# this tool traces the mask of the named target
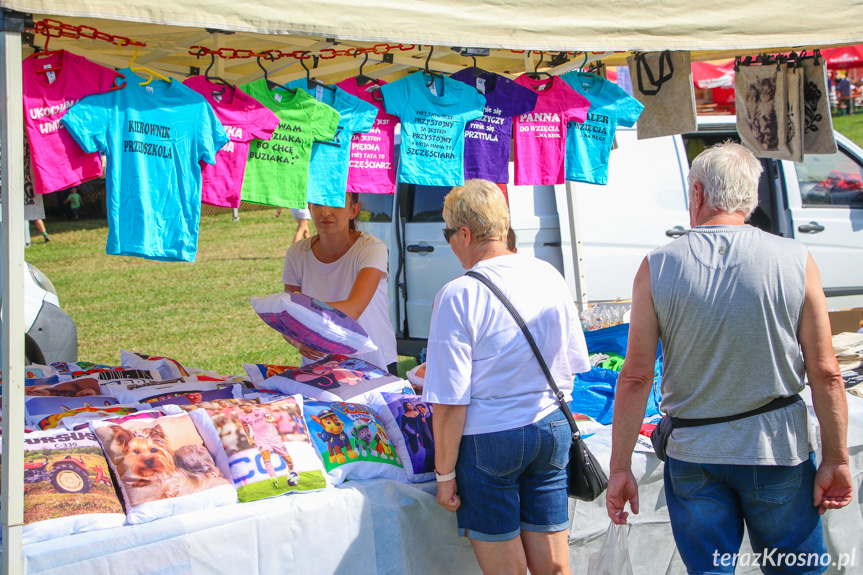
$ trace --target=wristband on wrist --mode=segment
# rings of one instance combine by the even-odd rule
[[[456,475],[455,469],[449,473],[441,475],[435,470],[435,474],[437,482],[446,482],[455,479]]]

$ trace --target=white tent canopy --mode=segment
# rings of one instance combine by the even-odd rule
[[[419,45],[395,54],[392,62],[382,62],[381,54],[370,55],[367,73],[379,77],[399,74],[423,64],[429,45],[491,47],[491,57],[480,62],[485,69],[516,75],[535,62],[538,56],[511,50],[556,51],[594,51],[589,60],[603,59],[608,64],[622,64],[627,51],[690,50],[695,61],[758,53],[863,43],[863,4],[846,0],[822,0],[817,6],[798,0],[589,0],[577,3],[554,0],[319,0],[290,1],[280,0],[141,0],[133,3],[113,0],[0,0],[0,8],[34,15],[32,19],[54,18],[72,25],[85,25],[148,43],[139,62],[173,76],[188,76],[190,67],[208,63],[189,54],[189,45],[259,50],[294,48],[319,53],[337,44],[365,48],[380,42]],[[23,449],[24,356],[23,341],[23,182],[21,64],[22,52],[20,30],[6,26],[8,18],[0,17],[0,137],[2,184],[2,232],[0,249],[2,308],[3,435],[2,480],[3,573],[20,572],[23,513]],[[125,67],[131,56],[131,48],[118,49],[107,42],[52,38],[50,49],[69,47],[75,52],[114,67]],[[262,75],[252,59],[217,60],[216,74],[242,84]],[[331,82],[356,72],[358,58],[324,59],[311,76]],[[306,75],[292,57],[267,66],[274,80],[282,82]],[[471,61],[442,48],[434,53],[433,69],[451,73]],[[580,65],[578,59],[546,71],[560,73]]]

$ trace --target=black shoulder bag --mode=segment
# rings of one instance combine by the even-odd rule
[[[568,495],[585,501],[593,501],[606,489],[608,482],[607,477],[596,459],[584,443],[569,407],[564,400],[564,395],[556,385],[546,364],[533,338],[521,317],[509,301],[489,279],[473,271],[468,271],[465,275],[472,277],[486,285],[500,300],[508,310],[524,334],[538,361],[560,405],[561,409],[569,422],[572,432],[572,443],[570,449],[570,458],[568,468]]]

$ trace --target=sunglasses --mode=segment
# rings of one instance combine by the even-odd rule
[[[460,227],[455,227],[442,230],[446,243],[449,243],[450,239],[461,227],[459,226]]]

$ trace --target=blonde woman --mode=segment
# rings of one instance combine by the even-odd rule
[[[484,573],[550,574],[569,573],[567,534],[567,468],[572,431],[524,335],[499,299],[477,279],[462,276],[445,285],[436,296],[431,324],[423,400],[434,405],[435,470],[438,478],[438,503],[458,515],[459,534],[468,536]],[[559,388],[566,393],[572,390],[573,373],[590,370],[578,313],[564,279],[550,264],[532,257],[515,254],[506,246],[510,213],[498,186],[485,180],[470,180],[446,195],[443,212],[446,225],[444,236],[464,268],[486,276],[504,293],[526,322]]]

